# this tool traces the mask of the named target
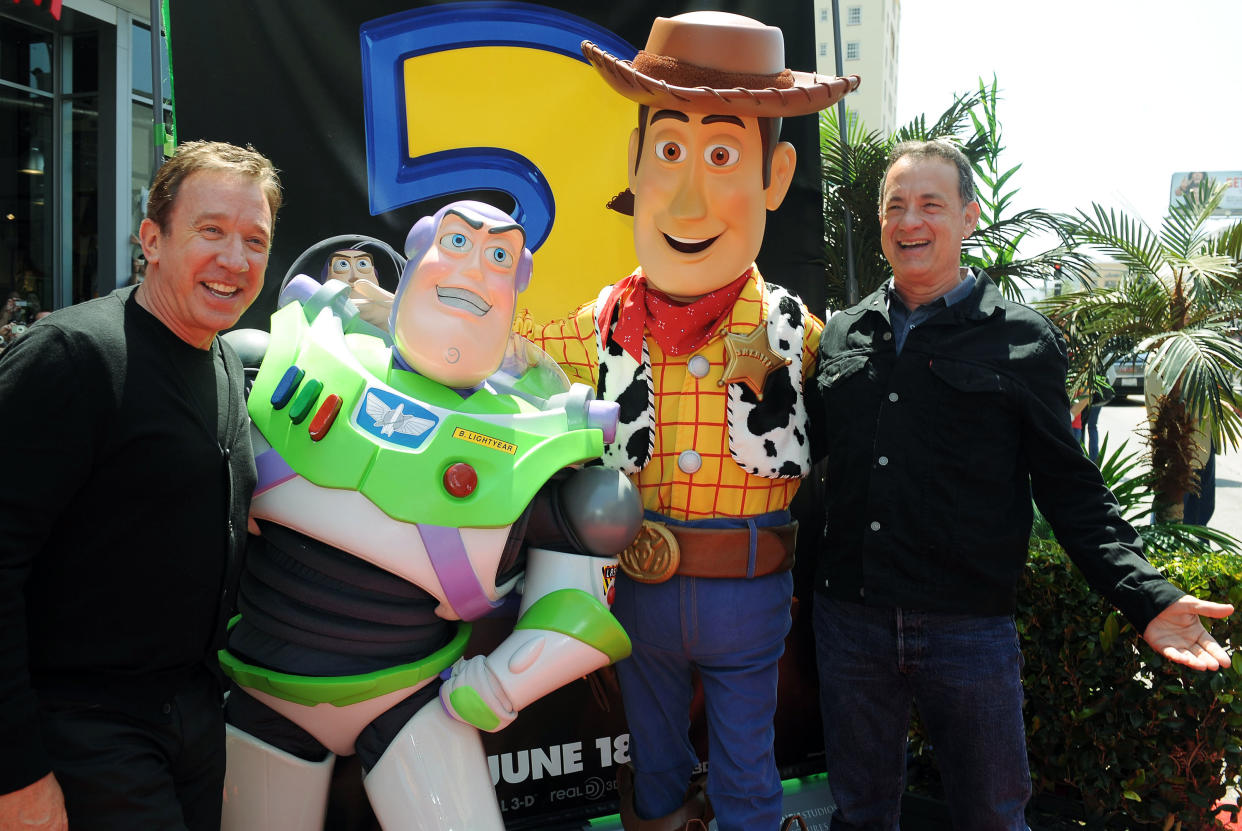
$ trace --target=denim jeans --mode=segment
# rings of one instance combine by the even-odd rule
[[[1100,412],[1103,405],[1090,405],[1083,411],[1083,430],[1087,438],[1087,451],[1090,458],[1095,460],[1099,453],[1099,428],[1098,424]]]
[[[1216,483],[1215,466],[1216,455],[1213,447],[1204,468],[1198,470],[1200,494],[1187,493],[1184,498],[1184,513],[1183,520],[1184,524],[1208,525],[1214,512]]]
[[[915,704],[932,743],[956,831],[1027,831],[1023,812],[1031,793],[1022,714],[1021,657],[1013,618],[930,613],[894,608],[872,608],[815,594],[814,621],[829,784],[838,809],[832,820],[833,831],[888,831],[899,828],[900,800],[905,785],[906,743],[911,704]]]
[[[747,580],[675,577],[661,584],[645,585],[618,574],[613,612],[632,638],[633,654],[616,665],[631,738],[631,756],[635,770],[635,809],[642,819],[657,819],[681,807],[697,757],[688,737],[692,702],[692,669],[698,669],[702,682],[710,756],[707,789],[720,831],[776,831],[781,823],[782,786],[775,763],[773,722],[777,699],[778,663],[791,622],[792,575],[787,572]]]

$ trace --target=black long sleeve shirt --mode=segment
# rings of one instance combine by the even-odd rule
[[[825,543],[816,576],[816,589],[834,598],[867,604],[980,615],[1013,614],[1019,576],[1026,562],[1034,499],[1088,582],[1112,601],[1142,633],[1153,617],[1182,595],[1144,559],[1139,535],[1121,518],[1119,506],[1071,434],[1065,385],[1067,358],[1060,334],[1049,320],[1024,305],[1005,300],[988,277],[980,271],[971,295],[939,311],[910,331],[899,355],[895,346],[886,287],[827,321],[820,344],[816,400],[812,403],[817,453],[828,457]]]
[[[45,696],[136,706],[165,700],[193,675],[213,666],[234,601],[249,500],[255,479],[239,362],[228,347],[198,350],[185,343],[137,303],[130,289],[58,312],[37,324],[0,358],[0,434],[5,444],[6,472],[0,494],[0,780],[0,794],[36,781],[50,770],[38,727],[38,698]]]

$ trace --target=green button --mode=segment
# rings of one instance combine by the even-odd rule
[[[294,424],[301,424],[315,407],[319,396],[323,389],[323,383],[315,379],[309,379],[300,389],[289,409],[289,417]]]

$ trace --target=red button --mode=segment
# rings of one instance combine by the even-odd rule
[[[325,436],[339,413],[342,406],[342,399],[337,394],[330,394],[325,399],[310,423],[308,430],[312,440],[317,442]]]
[[[460,462],[452,465],[446,470],[443,479],[445,488],[449,494],[459,498],[468,496],[477,488],[478,478],[476,471],[468,464]]]

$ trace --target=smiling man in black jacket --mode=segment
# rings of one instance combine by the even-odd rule
[[[0,358],[0,433],[8,439],[7,459],[22,475],[0,497],[0,829],[219,831],[224,772],[224,726],[216,657],[234,601],[250,497],[255,480],[240,360],[216,335],[235,322],[262,287],[281,188],[270,161],[251,150],[212,141],[185,143],[157,174],[139,235],[148,264],[146,282],[57,312],[37,324]]]
[[[827,323],[820,343],[817,412],[813,414],[820,454],[827,452],[829,484],[824,552],[818,567],[814,615],[830,786],[838,806],[833,831],[896,828],[905,770],[905,745],[911,701],[916,702],[935,748],[956,830],[1025,830],[1024,808],[1031,791],[1022,718],[1021,659],[1013,617],[1017,585],[1026,561],[1033,497],[1089,583],[1118,606],[1152,647],[1169,659],[1203,671],[1229,664],[1229,657],[1202,627],[1198,616],[1227,617],[1233,607],[1187,597],[1143,559],[1141,542],[1069,430],[1066,351],[1059,332],[1046,317],[1003,297],[985,273],[960,267],[961,245],[980,217],[968,160],[945,141],[898,145],[886,173],[880,205],[882,247],[894,273],[893,281]]]

